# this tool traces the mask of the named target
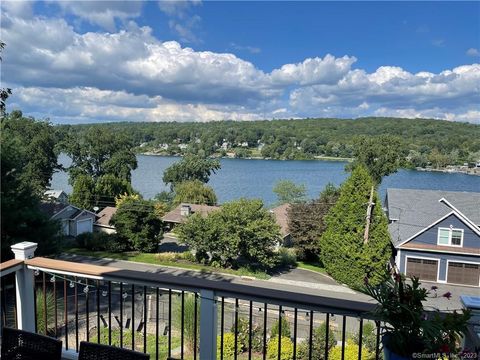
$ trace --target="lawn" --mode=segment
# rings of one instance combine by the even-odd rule
[[[186,259],[185,256],[180,253],[176,255],[173,253],[150,253],[130,252],[116,253],[104,251],[93,251],[80,248],[73,248],[63,251],[67,253],[82,255],[98,258],[109,258],[119,260],[133,261],[137,262],[174,267],[191,270],[195,270],[205,272],[221,273],[240,276],[250,276],[264,280],[270,277],[266,272],[251,269],[244,267],[237,269],[220,268],[196,263]]]
[[[314,263],[299,261],[297,261],[297,268],[314,271],[320,273],[325,274],[327,273],[324,267],[319,263]]]

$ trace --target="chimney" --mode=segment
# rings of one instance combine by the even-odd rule
[[[191,213],[191,207],[187,204],[182,204],[181,207],[180,212],[181,216],[186,217],[184,216],[189,216]]]

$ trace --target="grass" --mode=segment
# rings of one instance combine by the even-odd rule
[[[328,274],[327,273],[324,267],[319,263],[314,263],[299,261],[297,261],[297,268],[314,271],[319,273],[326,274]]]
[[[130,252],[116,253],[104,251],[93,251],[80,248],[72,248],[63,251],[67,253],[88,256],[98,258],[109,258],[117,260],[121,260],[132,261],[150,264],[168,266],[190,270],[194,270],[204,272],[220,273],[241,276],[251,276],[260,279],[268,279],[270,276],[265,272],[244,267],[237,269],[226,269],[200,264],[184,259],[182,253],[178,253],[177,257],[173,256],[162,256],[165,254],[150,253]]]

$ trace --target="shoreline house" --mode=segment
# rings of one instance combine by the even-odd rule
[[[53,190],[46,190],[44,193],[44,197],[49,201],[57,202],[63,204],[68,204],[68,195],[62,190],[57,190],[51,189]]]
[[[270,211],[273,215],[277,223],[280,227],[281,240],[280,245],[285,246],[292,246],[292,241],[290,231],[288,223],[288,211],[291,205],[287,203],[276,207],[271,209]]]
[[[480,192],[459,192],[428,190],[394,189],[387,189],[384,206],[389,222],[389,229],[395,253],[395,265],[400,272],[409,276],[417,276],[423,281],[480,287]]]
[[[115,226],[111,222],[112,217],[116,212],[118,208],[107,206],[98,213],[97,214],[97,219],[93,225],[94,231],[99,232],[103,232],[109,234],[115,234],[116,232]]]
[[[40,210],[52,220],[60,221],[62,234],[66,236],[76,236],[86,232],[93,232],[93,224],[96,218],[96,214],[90,211],[76,207],[70,204],[64,204],[56,202],[42,202],[40,205]]]
[[[184,223],[189,216],[196,213],[200,213],[204,217],[208,215],[210,212],[215,211],[221,208],[218,206],[201,205],[197,204],[182,203],[169,212],[165,214],[162,218],[162,220],[165,224],[166,230],[170,231],[179,224]]]

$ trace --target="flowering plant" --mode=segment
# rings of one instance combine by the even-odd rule
[[[462,332],[466,331],[467,323],[471,316],[470,311],[464,309],[460,312],[442,313],[437,309],[425,310],[423,303],[428,297],[437,297],[437,287],[433,286],[428,290],[421,286],[418,277],[412,277],[409,282],[402,274],[394,273],[392,277],[375,286],[370,284],[366,277],[364,291],[379,303],[373,313],[376,320],[383,322],[384,344],[389,350],[401,356],[411,357],[413,353],[451,353],[456,351]],[[440,296],[450,299],[452,293],[448,292]]]

